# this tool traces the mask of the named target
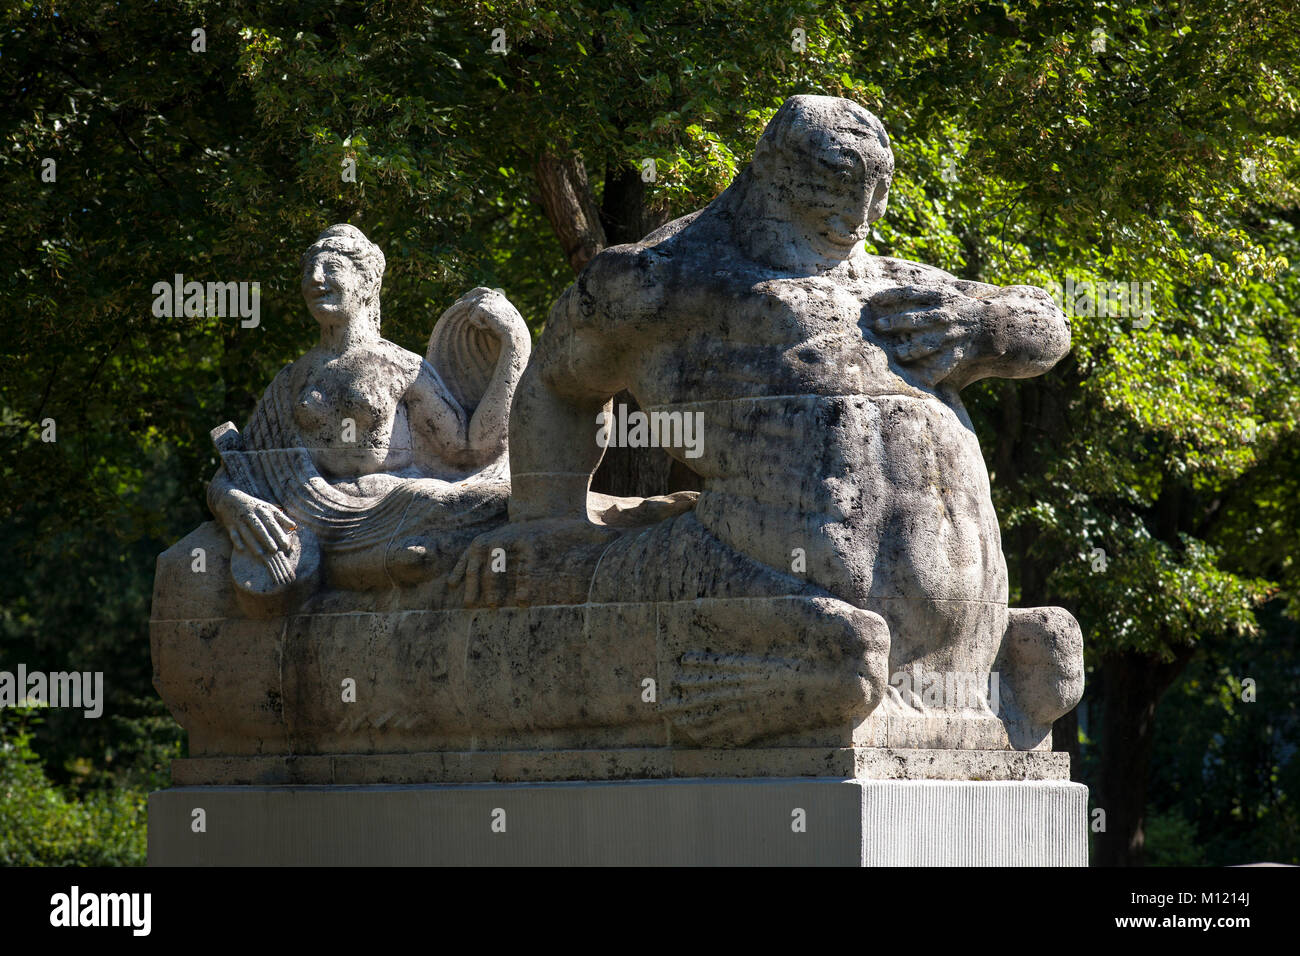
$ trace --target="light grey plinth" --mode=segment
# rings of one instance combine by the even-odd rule
[[[808,778],[473,785],[255,787],[180,787],[150,794],[148,832],[150,865],[840,865],[859,866],[960,865],[1086,866],[1087,788],[1067,781],[881,781]],[[204,831],[195,833],[200,808]]]

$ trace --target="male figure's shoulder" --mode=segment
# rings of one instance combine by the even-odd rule
[[[590,261],[575,283],[582,298],[591,300],[590,305],[604,305],[609,302],[617,302],[622,308],[639,311],[656,300],[669,279],[672,253],[668,243],[647,244],[642,242],[607,247]]]
[[[708,243],[699,228],[688,228],[696,223],[704,210],[699,210],[665,224],[634,243],[611,246],[603,250],[590,261],[574,283],[580,294],[598,299],[614,297],[621,305],[637,310],[657,301],[666,287],[672,284],[675,273],[685,260],[702,253]]]
[[[625,364],[649,341],[659,339],[673,312],[669,305],[681,293],[679,276],[692,274],[674,262],[700,242],[687,228],[699,216],[697,212],[669,223],[637,242],[608,247],[594,257],[553,305],[545,329],[535,348],[534,358],[552,383],[576,381],[607,383],[621,381]]]
[[[981,292],[996,288],[983,283],[962,279],[935,266],[894,257],[871,255],[861,251],[854,259],[855,271],[864,278],[875,279],[892,285],[913,286],[921,288],[950,289],[970,295],[977,295]]]

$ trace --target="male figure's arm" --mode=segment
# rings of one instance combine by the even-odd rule
[[[587,488],[605,450],[597,441],[597,414],[608,409],[612,396],[626,385],[627,362],[641,349],[641,333],[659,290],[644,251],[634,247],[614,247],[599,254],[556,303],[518,387],[510,416],[509,449],[511,472],[510,524],[475,539],[453,572],[453,583],[464,576],[466,606],[530,603],[566,554],[604,547],[618,532],[588,520]],[[504,552],[505,571],[493,571],[493,554]]]
[[[599,327],[583,327],[583,287],[575,282],[556,303],[532,361],[526,367],[517,389],[509,425],[509,450],[512,486],[510,516],[512,523],[555,518],[586,519],[586,496],[590,480],[605,451],[596,441],[597,416],[623,384],[613,368],[614,360]]]
[[[895,259],[878,259],[879,269],[892,284],[869,299],[873,331],[893,345],[895,358],[931,385],[942,383],[957,389],[985,377],[1024,378],[1045,373],[1069,351],[1070,331],[1067,317],[1044,290],[1028,286],[1003,287],[959,279],[934,267]]]

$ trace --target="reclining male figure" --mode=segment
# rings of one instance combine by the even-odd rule
[[[673,684],[662,703],[676,730],[700,745],[734,745],[860,722],[884,699],[891,712],[933,713],[934,707],[889,685],[898,672],[988,674],[1007,640],[1003,663],[1020,711],[1044,726],[1075,704],[1081,691],[1081,645],[1075,621],[1061,608],[1009,612],[1006,569],[983,456],[958,391],[978,378],[1026,378],[1047,372],[1070,348],[1067,318],[1042,289],[966,282],[930,266],[866,254],[862,242],[885,208],[894,162],[887,135],[878,118],[848,99],[798,95],[785,103],[765,129],[750,166],[708,207],[664,226],[641,241],[601,251],[556,303],[517,390],[510,423],[511,523],[477,538],[458,565],[468,606],[644,601],[697,603],[689,632],[669,634]],[[704,479],[695,507],[635,533],[597,525],[588,520],[588,485],[604,451],[597,440],[598,416],[625,387],[646,412],[703,413],[703,446],[698,458],[667,450]],[[712,622],[709,598],[797,597],[786,613],[737,630],[733,616]],[[965,702],[939,704],[947,716],[990,716],[986,707]],[[507,554],[504,573],[491,558],[498,547]]]

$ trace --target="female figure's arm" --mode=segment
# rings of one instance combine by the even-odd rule
[[[491,461],[506,453],[509,416],[513,396],[529,357],[531,346],[530,336],[521,316],[507,300],[498,296],[497,301],[479,309],[469,320],[476,327],[495,337],[499,345],[497,361],[490,380],[474,412],[469,425],[467,443],[470,453],[483,462]]]
[[[231,481],[223,464],[209,484],[207,498],[210,509],[227,531],[235,548],[249,550],[264,560],[268,560],[278,552],[288,553],[292,546],[289,535],[296,527],[292,519],[274,504],[263,500],[242,490]]]
[[[510,405],[529,355],[531,338],[521,316],[503,295],[486,288],[476,288],[456,302],[440,319],[431,336],[428,355],[407,398],[413,428],[443,460],[458,467],[477,470],[505,456]]]
[[[415,379],[404,396],[411,429],[416,446],[416,462],[422,465],[434,464],[459,465],[466,445],[467,417],[461,406],[428,360],[421,360]],[[424,460],[431,455],[435,462]],[[419,453],[422,448],[427,452],[424,456]]]

